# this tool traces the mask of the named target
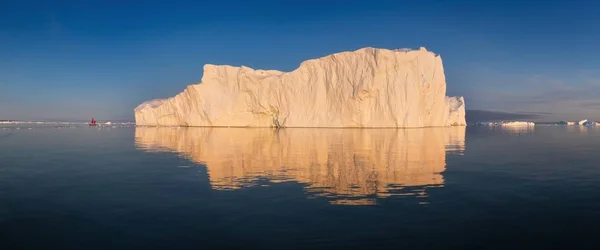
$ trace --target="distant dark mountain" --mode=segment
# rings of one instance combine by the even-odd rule
[[[480,122],[494,121],[509,120],[532,119],[538,118],[542,115],[539,113],[520,113],[500,112],[496,111],[476,110],[466,110],[466,119],[468,124]]]

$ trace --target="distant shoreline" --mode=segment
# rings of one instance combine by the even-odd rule
[[[88,120],[4,120],[0,119],[0,122],[9,122],[30,123],[87,123],[90,121]],[[115,123],[134,123],[134,121],[132,120],[112,120],[106,119],[108,120],[97,120],[98,122],[102,121],[103,122],[107,122],[109,121]]]

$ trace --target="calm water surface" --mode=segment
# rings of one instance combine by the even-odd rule
[[[82,126],[12,126],[0,126],[0,249],[383,249],[597,249],[596,236],[600,226],[600,128],[570,127],[539,127],[527,130],[507,130],[478,127],[413,129],[283,129],[114,127],[101,129]]]

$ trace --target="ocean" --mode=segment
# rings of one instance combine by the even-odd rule
[[[600,128],[577,126],[538,126],[530,128],[470,127],[408,129],[310,129],[136,127],[130,124],[94,127],[80,124],[0,124],[0,249],[395,249],[595,249],[595,235],[600,225]]]

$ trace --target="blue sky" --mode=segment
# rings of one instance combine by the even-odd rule
[[[400,1],[328,1],[324,0],[286,1],[154,1],[150,0],[56,1],[5,0],[0,3],[0,119],[33,119],[84,120],[93,115],[102,120],[117,119],[133,119],[133,108],[145,100],[172,96],[201,79],[203,64],[245,65],[253,68],[291,70],[307,59],[368,46],[384,48],[417,48],[422,46],[442,55],[450,95],[465,95],[468,109],[552,113],[547,119],[600,119],[600,65],[598,43],[600,39],[600,4],[595,1],[474,1]]]

